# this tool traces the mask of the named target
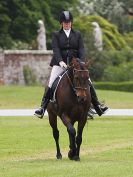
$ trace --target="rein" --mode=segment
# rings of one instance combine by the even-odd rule
[[[74,71],[83,72],[88,72],[88,70],[85,70],[75,69],[75,67],[73,72],[74,74]]]
[[[71,86],[73,87],[71,88],[75,91],[73,92],[76,92],[76,90],[69,76],[67,72],[68,72],[68,69],[65,73]]]

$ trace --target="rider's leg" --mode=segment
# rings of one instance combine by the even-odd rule
[[[35,111],[34,115],[35,115],[39,118],[43,118],[45,111],[51,97],[51,88],[49,87],[48,86],[45,90],[44,94],[43,95],[41,103],[41,107]]]
[[[52,85],[55,80],[64,70],[59,66],[53,66],[52,69],[49,82],[48,86],[45,92],[44,93],[41,103],[41,107],[37,110],[35,111],[35,115],[39,118],[43,118],[44,114],[50,99],[51,99],[52,95],[51,93],[51,89]]]
[[[109,108],[105,106],[100,103],[97,96],[95,89],[90,79],[89,78],[90,84],[90,89],[92,101],[92,103],[94,107],[94,108],[99,116],[100,116],[105,113],[105,111]]]

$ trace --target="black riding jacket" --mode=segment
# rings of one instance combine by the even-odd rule
[[[60,61],[64,61],[67,65],[68,64],[70,63],[73,56],[80,59],[82,61],[86,60],[85,59],[85,53],[83,41],[81,35],[79,31],[76,31],[72,29],[71,30],[69,37],[67,37],[63,29],[59,30],[61,31],[55,32],[53,34],[52,39],[52,43],[53,55],[52,59],[50,63],[50,66],[56,65],[60,65],[59,64]]]

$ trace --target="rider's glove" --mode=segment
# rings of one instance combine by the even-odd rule
[[[66,62],[60,61],[59,64],[61,67],[62,68],[67,68],[67,65],[64,63]]]

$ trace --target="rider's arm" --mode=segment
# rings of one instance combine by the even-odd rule
[[[80,31],[78,35],[79,35],[78,45],[78,49],[79,57],[84,63],[85,59],[85,52],[83,40],[81,36]]]
[[[52,41],[52,46],[54,58],[58,64],[61,60],[62,61],[61,51],[60,50],[58,38],[57,33],[56,31],[54,34],[53,32]]]

